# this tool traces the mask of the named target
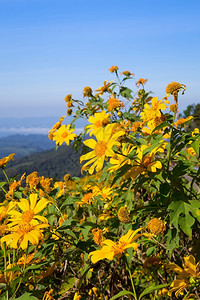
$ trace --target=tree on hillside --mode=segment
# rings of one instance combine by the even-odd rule
[[[195,105],[196,104],[188,105],[186,109],[186,110],[183,111],[183,117],[186,118],[189,116],[193,116],[194,118],[192,122],[190,124],[188,128],[189,130],[193,130],[195,128],[199,128],[200,130],[200,103],[197,104]]]

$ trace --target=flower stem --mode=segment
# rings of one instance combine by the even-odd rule
[[[5,176],[8,183],[10,184],[10,181],[4,168],[2,168],[2,170],[4,174],[4,176]]]
[[[133,291],[134,297],[135,300],[139,299],[137,297],[137,296],[134,284],[131,272],[128,264],[127,259],[124,261],[126,261],[126,265],[130,278]]]
[[[174,126],[176,116],[177,112],[177,107],[176,105],[175,109],[172,123],[170,133],[170,139],[169,146],[168,159],[167,170],[169,171],[170,164],[171,160],[171,154],[172,150],[171,147],[172,137]]]

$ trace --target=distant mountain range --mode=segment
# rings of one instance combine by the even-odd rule
[[[56,151],[55,143],[49,140],[47,136],[43,135],[13,135],[6,137],[0,139],[0,158],[7,156],[12,153],[16,153],[14,160],[9,162],[6,167],[6,171],[9,177],[11,177],[16,175],[21,176],[25,171],[27,175],[34,171],[38,172],[39,176],[49,177],[53,178],[57,180],[63,180],[63,176],[68,173],[72,176],[81,177],[80,153],[76,153],[72,145],[66,146],[61,146]],[[3,172],[2,173],[0,169],[0,180],[5,180]]]
[[[0,158],[7,156],[12,153],[16,153],[16,154],[15,158],[19,158],[23,156],[31,154],[31,153],[43,151],[53,148],[55,148],[55,144],[53,141],[49,140],[47,135],[41,135],[37,134],[25,135],[15,134],[17,135],[10,135],[6,137],[0,138]]]

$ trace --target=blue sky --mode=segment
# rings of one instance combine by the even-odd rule
[[[1,102],[0,117],[11,117],[60,116],[66,113],[64,99],[65,95],[72,93],[73,97],[82,99],[82,91],[85,86],[90,86],[95,89],[102,85],[105,79],[112,80],[113,76],[107,69],[113,65],[118,65],[120,71],[129,70],[135,73],[135,79],[131,84],[131,88],[136,92],[135,81],[141,77],[148,78],[147,90],[151,90],[160,97],[164,97],[166,85],[173,80],[187,85],[187,90],[184,96],[180,97],[180,110],[185,109],[189,104],[200,103],[200,62],[199,58],[200,40],[200,0],[187,1],[183,0],[170,1],[145,0],[141,1],[127,0],[122,1],[116,0],[91,1],[87,0],[0,0],[0,96]]]

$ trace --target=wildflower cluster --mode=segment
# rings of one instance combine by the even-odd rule
[[[82,152],[80,159],[82,178],[72,178],[67,173],[60,182],[50,178],[45,178],[34,172],[28,175],[24,174],[18,179],[9,179],[6,173],[6,166],[14,153],[0,160],[1,168],[7,181],[0,183],[0,187],[3,194],[0,206],[0,242],[1,246],[0,281],[0,292],[3,300],[22,296],[34,299],[121,299],[194,299],[200,298],[199,241],[200,236],[199,229],[200,217],[199,169],[200,165],[199,154],[200,135],[198,127],[191,132],[186,129],[192,120],[191,116],[185,119],[178,116],[178,98],[180,91],[185,92],[186,85],[175,82],[169,83],[161,100],[145,90],[148,80],[143,78],[136,80],[134,86],[135,91],[124,85],[129,80],[134,80],[134,73],[123,71],[119,74],[117,65],[108,69],[116,78],[116,82],[105,80],[102,86],[94,90],[87,85],[83,90],[83,100],[77,100],[70,94],[65,97],[67,112],[53,127],[49,132],[49,138],[55,141],[57,148],[64,143],[73,145],[76,149],[81,146]],[[80,118],[87,119],[87,124],[81,133],[76,133],[76,120]],[[69,115],[73,118],[71,122],[62,123],[68,120]]]

